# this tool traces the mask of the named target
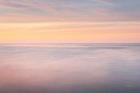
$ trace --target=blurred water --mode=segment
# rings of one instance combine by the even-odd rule
[[[33,45],[29,46],[5,45],[0,45],[0,93],[140,93],[140,44],[52,44],[48,45],[41,45],[37,46]]]

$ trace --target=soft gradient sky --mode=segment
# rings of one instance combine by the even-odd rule
[[[138,0],[0,0],[0,41],[1,43],[22,42],[98,42],[104,42],[102,43],[109,42],[118,42],[116,43],[122,42],[120,43],[125,42],[140,43],[140,11],[139,13],[140,5],[140,1]]]

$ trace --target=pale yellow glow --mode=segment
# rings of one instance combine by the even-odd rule
[[[73,22],[69,23],[60,23],[54,22],[56,23],[0,23],[0,42],[3,43],[16,43],[33,42],[37,43],[44,42],[84,42],[97,42],[95,43],[101,42],[105,43],[112,42],[140,42],[140,23],[136,22],[110,22],[94,23],[90,23],[86,22],[82,23],[77,23]]]

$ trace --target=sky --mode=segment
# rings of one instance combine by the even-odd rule
[[[101,42],[105,43],[112,42],[125,42],[140,43],[140,11],[139,13],[140,5],[140,1],[138,0],[0,0],[0,43],[23,42],[59,42]]]

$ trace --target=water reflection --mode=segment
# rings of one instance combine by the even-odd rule
[[[132,45],[95,45],[97,46],[89,45],[83,46],[76,44],[75,47],[68,46],[70,47],[63,46],[59,47],[34,47],[8,46],[1,46],[0,49],[0,93],[139,93],[140,91],[140,67],[140,46]]]

